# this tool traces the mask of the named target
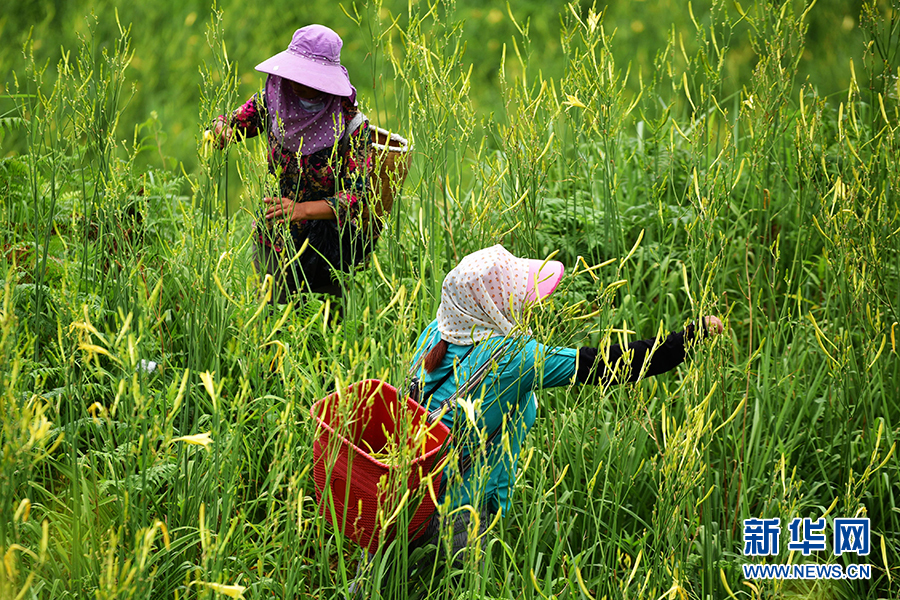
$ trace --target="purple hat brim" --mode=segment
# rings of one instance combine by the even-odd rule
[[[348,75],[340,65],[328,65],[297,55],[289,50],[285,50],[264,61],[254,68],[258,71],[271,75],[278,76],[335,96],[350,97],[353,91]]]

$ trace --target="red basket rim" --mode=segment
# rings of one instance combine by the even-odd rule
[[[336,431],[327,423],[320,418],[318,408],[328,400],[340,394],[336,391],[315,402],[310,409],[310,414],[316,422],[317,426],[325,429],[335,436],[345,445],[354,449],[367,460],[384,469],[390,469],[396,467],[396,465],[389,465],[378,460],[373,457],[365,450],[355,444],[343,435]],[[372,382],[396,390],[395,388],[386,382],[376,379],[367,379],[350,385],[345,388],[345,392],[362,385]],[[429,451],[410,462],[410,466],[418,464],[435,453],[439,451],[441,446],[438,446]],[[449,436],[449,429],[442,421],[438,421],[433,425],[439,429],[445,429]],[[425,413],[425,408],[416,403],[421,410]],[[406,400],[411,400],[406,396],[404,395]]]

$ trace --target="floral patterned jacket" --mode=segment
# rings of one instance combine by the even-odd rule
[[[301,244],[304,238],[320,239],[322,231],[310,237],[311,230],[329,228],[339,237],[364,235],[366,228],[359,225],[363,207],[369,197],[374,165],[370,151],[371,145],[368,120],[364,120],[361,126],[349,136],[349,144],[344,148],[330,146],[307,156],[285,151],[267,125],[268,121],[264,93],[256,94],[231,114],[229,121],[236,139],[249,138],[266,132],[269,147],[268,158],[269,172],[278,176],[281,195],[301,202],[325,200],[335,213],[335,221],[299,221],[291,224],[291,233],[296,243]],[[335,239],[335,248],[316,248],[335,266],[348,261],[337,256],[341,240]],[[359,111],[349,99],[343,99],[342,106],[344,123],[349,124]],[[279,241],[270,244],[268,235],[260,231],[260,241],[273,246],[276,251],[281,250]],[[354,264],[361,262],[366,256],[357,256],[350,261]]]

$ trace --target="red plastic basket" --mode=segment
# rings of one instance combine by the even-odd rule
[[[427,415],[427,411],[412,399],[407,398],[404,406],[399,399],[397,389],[380,380],[366,380],[352,385],[342,393],[334,393],[316,402],[310,411],[318,426],[313,448],[314,458],[313,472],[319,509],[330,523],[346,536],[368,550],[393,539],[397,532],[392,523],[383,529],[382,522],[394,514],[406,490],[411,491],[407,502],[412,506],[419,502],[408,527],[410,538],[420,536],[426,521],[434,511],[434,504],[421,479],[431,473],[440,450],[449,435],[448,427],[438,422],[431,428],[422,453],[405,466],[388,465],[374,458],[364,448],[363,439],[376,453],[385,447],[389,436],[402,436],[404,431],[416,431]],[[330,491],[330,498],[323,499],[326,489]],[[438,482],[434,480],[435,492]]]

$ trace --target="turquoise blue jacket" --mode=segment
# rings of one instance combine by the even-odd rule
[[[493,512],[502,507],[504,514],[508,509],[518,461],[524,439],[535,421],[537,408],[536,390],[575,384],[577,350],[572,348],[551,347],[540,344],[530,337],[511,338],[495,337],[472,346],[449,344],[446,357],[435,371],[426,374],[423,368],[418,374],[422,382],[420,400],[428,411],[436,410],[468,379],[469,374],[486,362],[501,343],[506,348],[494,367],[488,372],[480,388],[470,395],[475,405],[470,417],[463,405],[454,407],[441,419],[454,433],[454,445],[464,454],[472,454],[473,466],[460,478],[456,466],[447,466],[444,475],[447,479],[446,493],[453,509],[469,503],[474,506],[488,506]],[[419,336],[413,361],[432,348],[440,339],[435,320]],[[483,442],[499,427],[503,427],[501,434],[486,449]],[[436,386],[455,366],[455,371],[435,390]]]

